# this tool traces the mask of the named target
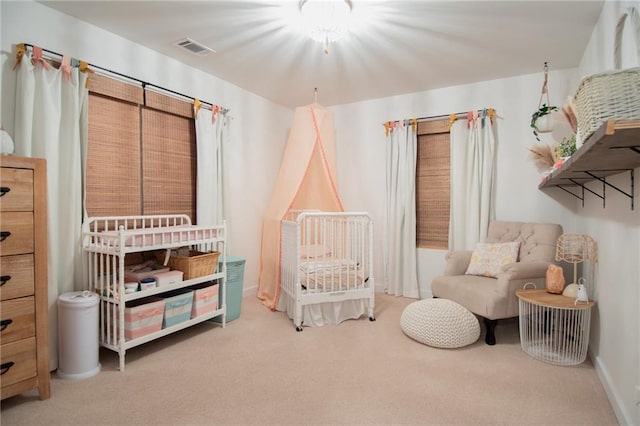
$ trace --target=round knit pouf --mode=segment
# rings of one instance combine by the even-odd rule
[[[480,326],[476,316],[459,304],[447,299],[434,298],[417,301],[410,304],[404,309],[401,318],[401,327],[404,333],[411,338],[421,343],[438,348],[456,348],[466,346],[475,342],[480,337]]]

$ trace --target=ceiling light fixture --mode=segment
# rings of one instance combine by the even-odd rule
[[[314,40],[322,43],[324,53],[328,55],[328,49],[329,43],[334,42],[342,38],[348,33],[349,19],[352,9],[352,2],[349,0],[300,0],[300,12],[304,21],[304,25],[310,37]]]

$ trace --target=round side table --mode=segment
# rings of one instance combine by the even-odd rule
[[[519,325],[521,346],[524,351],[535,359],[548,363],[558,365],[576,365],[582,363],[586,358],[589,339],[591,308],[595,305],[594,301],[574,303],[576,299],[549,293],[545,290],[520,289],[515,292],[519,300]]]

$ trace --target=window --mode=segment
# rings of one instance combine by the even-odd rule
[[[195,127],[192,104],[131,84],[100,75],[92,75],[89,79],[89,119],[87,163],[86,202],[88,216],[97,216],[159,214],[187,214],[196,223],[196,156]]]
[[[441,120],[418,122],[417,133],[416,194],[416,245],[421,248],[447,249],[450,211],[450,143],[449,118]]]

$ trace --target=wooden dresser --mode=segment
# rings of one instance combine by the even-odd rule
[[[2,399],[37,388],[41,400],[50,398],[50,385],[48,327],[47,232],[46,161],[38,159],[0,155],[0,274],[1,278],[0,295],[0,378]]]

